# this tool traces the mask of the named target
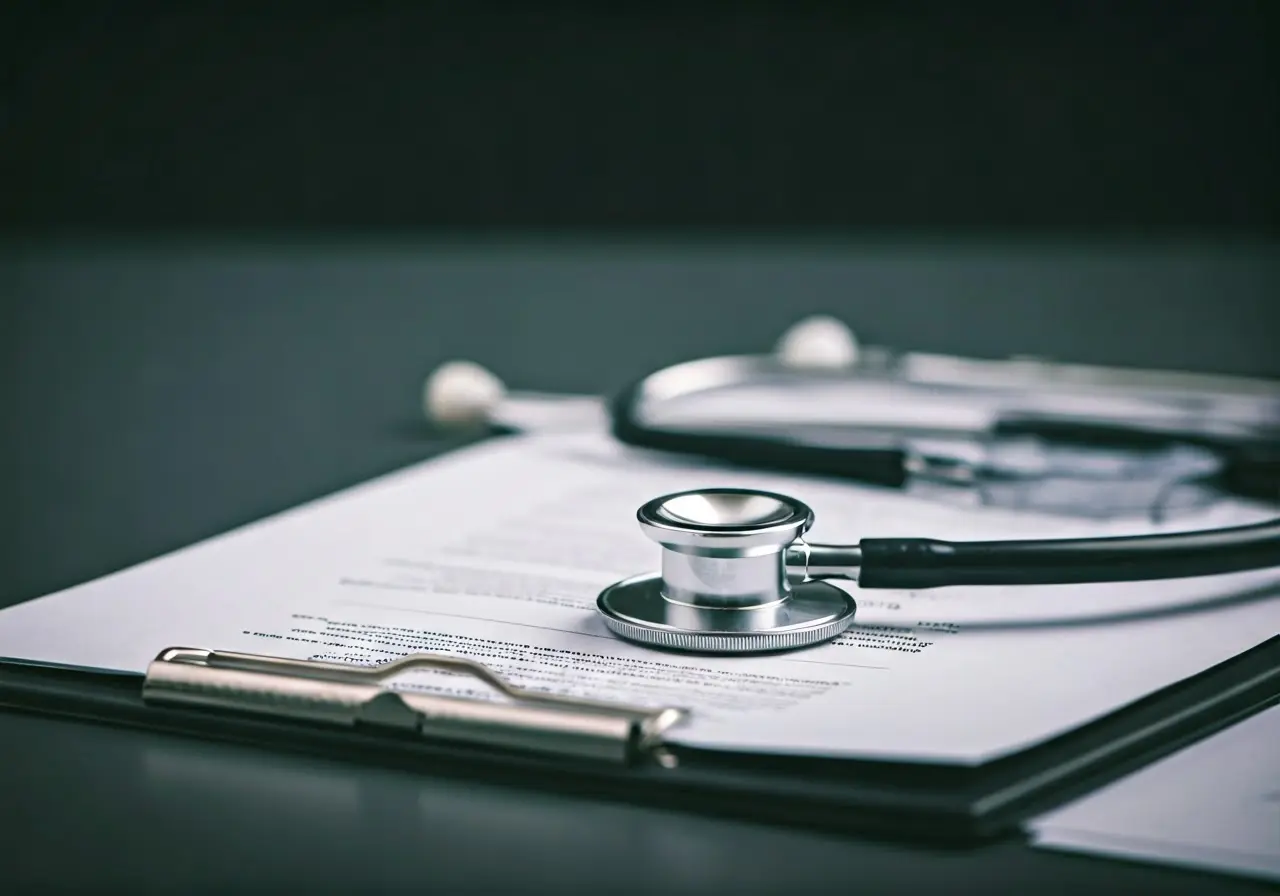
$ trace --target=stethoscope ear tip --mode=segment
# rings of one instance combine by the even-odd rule
[[[806,369],[840,369],[855,366],[859,355],[859,344],[851,328],[833,316],[820,314],[804,317],[786,330],[775,345],[775,355],[785,366]]]
[[[439,366],[425,380],[422,391],[422,406],[426,418],[434,424],[455,427],[483,425],[506,395],[506,387],[498,377],[486,368],[474,362],[463,360],[453,360]]]

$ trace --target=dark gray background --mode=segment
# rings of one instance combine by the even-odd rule
[[[0,17],[0,220],[9,229],[442,228],[784,228],[881,231],[1259,232],[1276,230],[1280,145],[1277,9],[1265,0],[1072,0],[1020,4],[985,0],[839,3],[618,2],[315,2],[277,7],[212,2],[79,4],[45,0],[9,0]]]
[[[12,244],[0,256],[0,363],[5,413],[0,488],[5,536],[0,542],[0,603],[17,601],[100,574],[411,461],[423,450],[420,384],[433,367],[452,358],[470,358],[488,366],[514,388],[609,393],[650,369],[707,353],[767,351],[787,325],[814,311],[840,315],[866,342],[993,357],[1022,353],[1072,360],[1280,376],[1275,305],[1280,262],[1271,243],[862,242],[795,238],[789,242],[498,241],[472,244],[369,238],[357,243],[311,241]]]

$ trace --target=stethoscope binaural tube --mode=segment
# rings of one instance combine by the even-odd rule
[[[963,485],[1024,475],[1018,472],[970,460],[970,447],[976,444],[1033,438],[1049,443],[1116,451],[1167,451],[1177,446],[1216,457],[1213,474],[1199,476],[1186,484],[1202,484],[1251,500],[1280,501],[1280,427],[1243,427],[1224,420],[1220,431],[1199,420],[1202,431],[1182,430],[1171,420],[1161,424],[1117,418],[1074,418],[1018,413],[985,421],[926,426],[847,426],[835,437],[805,426],[739,427],[661,423],[663,405],[706,392],[743,385],[776,383],[797,389],[800,383],[837,383],[850,379],[848,371],[792,370],[766,356],[726,356],[687,362],[652,373],[626,386],[609,404],[610,431],[620,442],[634,447],[707,458],[749,468],[833,477],[897,489],[917,478]],[[856,378],[864,381],[903,384],[883,372],[870,371]]]
[[[779,369],[769,358],[745,356],[703,359],[656,372],[630,384],[609,402],[611,433],[619,442],[635,447],[720,460],[742,466],[784,472],[824,475],[894,488],[902,487],[910,475],[910,455],[891,435],[868,432],[854,444],[823,445],[769,433],[693,429],[649,424],[645,417],[649,405],[724,386],[730,386],[753,377],[768,377]]]

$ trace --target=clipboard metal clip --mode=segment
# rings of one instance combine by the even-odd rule
[[[167,648],[148,665],[142,696],[147,703],[258,714],[337,726],[385,730],[500,749],[621,764],[648,762],[670,768],[677,760],[664,746],[663,735],[687,716],[686,709],[652,708],[550,695],[513,686],[481,663],[449,655],[418,653],[371,667],[192,648]],[[506,699],[498,702],[387,688],[386,682],[395,675],[425,668],[466,675],[483,682]]]

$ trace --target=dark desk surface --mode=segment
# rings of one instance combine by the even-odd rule
[[[1196,874],[1031,851],[1013,843],[954,854],[755,825],[747,804],[739,822],[531,793],[130,732],[0,714],[0,784],[5,792],[4,891],[16,895],[44,884],[98,891],[322,892],[338,891],[648,893],[1240,893],[1265,891],[1265,887]]]
[[[1015,353],[1276,375],[1274,298],[1280,272],[1272,247],[883,247],[401,246],[12,247],[0,256],[0,366],[5,412],[0,451],[0,605],[12,604],[108,572],[441,450],[414,417],[421,378],[446,357],[474,357],[523,388],[608,391],[648,367],[706,353],[763,350],[793,318],[819,309],[840,313],[875,342],[1000,356]],[[7,893],[54,889],[369,891],[921,892],[1253,892],[1266,888],[1225,878],[1032,851],[1012,842],[958,854],[764,826],[743,805],[741,820],[714,819],[474,784],[18,715],[0,713],[0,889]]]

